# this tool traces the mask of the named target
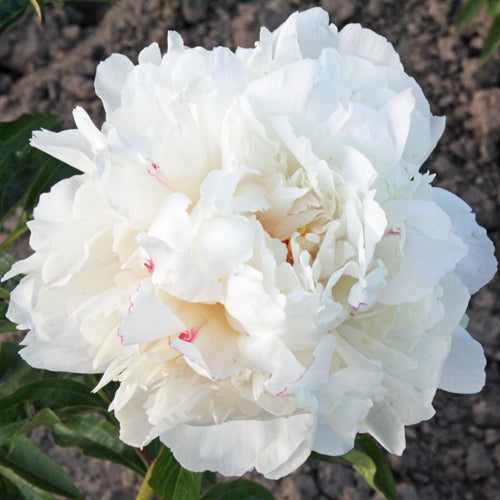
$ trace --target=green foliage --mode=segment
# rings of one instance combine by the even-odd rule
[[[488,0],[468,0],[463,6],[459,12],[457,24],[459,28],[466,26],[479,12],[486,4]]]
[[[202,474],[189,471],[185,469],[177,462],[172,453],[168,448],[163,448],[153,466],[151,477],[149,483],[160,500],[191,500],[199,497],[199,493],[201,485]]]
[[[5,283],[0,283],[0,334],[10,332],[15,330],[15,325],[10,322],[5,316],[8,308],[8,301],[10,297],[10,293],[17,284],[19,280],[18,278],[8,279]],[[0,250],[0,277],[4,275],[10,268],[15,261],[14,257],[13,257],[7,253]]]
[[[13,447],[8,451],[0,450],[0,472],[4,478],[12,483],[20,493],[22,498],[32,498],[37,499],[44,498],[50,499],[54,498],[50,493],[61,495],[74,499],[84,498],[61,467],[41,451],[34,443],[24,436],[20,436],[14,443]]]
[[[42,27],[45,25],[45,5],[52,3],[59,3],[75,1],[83,1],[81,0],[0,0],[0,36],[1,36],[18,23],[25,15],[33,10],[35,11]],[[84,1],[91,2],[112,3],[113,0],[82,0]]]
[[[52,426],[52,435],[56,444],[62,447],[77,446],[86,456],[108,460],[127,467],[142,475],[146,474],[146,467],[137,454],[134,449],[124,443],[120,440],[117,427],[104,420],[89,416],[77,415],[63,423],[57,423]]]
[[[23,18],[30,8],[30,4],[29,0],[0,0],[0,37],[19,21]]]
[[[13,256],[4,251],[0,250],[0,277],[4,275],[12,266],[16,260]],[[0,292],[0,297],[8,300],[10,292],[16,287],[21,278],[13,278],[6,281],[1,284],[1,288],[5,290],[4,295]]]
[[[481,61],[484,62],[491,58],[500,47],[500,0],[467,0],[462,7],[458,15],[457,24],[459,28],[462,28],[471,22],[476,15],[480,12],[483,7],[487,7],[492,21],[491,27],[484,43],[481,55]]]
[[[2,342],[0,353],[0,432],[0,497],[22,499],[54,499],[53,494],[63,495],[68,498],[83,498],[67,475],[57,464],[40,450],[24,434],[41,425],[49,425],[60,421],[60,416],[48,409],[38,409],[28,397],[31,392],[25,388],[44,382],[45,372],[34,369],[27,365],[18,354],[19,347],[15,344]],[[39,396],[42,400],[47,397],[46,391],[42,388]],[[62,409],[61,416],[65,415],[66,409]],[[86,387],[84,393],[88,393],[90,389]]]
[[[24,204],[24,210],[13,233],[14,238],[7,238],[0,246],[3,250],[14,239],[26,229],[25,223],[29,219],[41,193],[48,190],[51,185],[62,179],[72,175],[77,172],[72,168],[38,150],[31,147],[29,143],[33,130],[44,128],[50,130],[59,130],[63,120],[56,115],[46,114],[26,114],[14,121],[0,123],[0,228],[18,205]]]
[[[40,425],[50,426],[55,443],[61,446],[77,446],[87,455],[115,462],[143,475],[146,471],[146,466],[133,448],[120,441],[117,427],[98,415],[107,414],[109,396],[91,393],[95,381],[90,376],[72,375],[48,372],[30,367],[18,354],[19,347],[12,343],[2,343],[0,351],[0,498],[39,499],[54,499],[53,494],[62,495],[68,498],[83,498],[63,470],[24,435]]]
[[[274,500],[273,496],[265,487],[247,480],[240,479],[228,482],[220,483],[211,488],[202,498],[202,500]]]
[[[496,51],[500,48],[500,13],[497,13],[496,17],[493,20],[493,22],[487,37],[484,44],[481,57],[482,61],[485,61],[492,57]],[[500,6],[500,3],[496,4]]]
[[[357,437],[355,448],[346,454],[338,457],[332,457],[313,452],[311,458],[344,465],[351,466],[357,471],[374,490],[388,500],[397,500],[397,494],[394,480],[385,456],[373,438],[369,434],[364,434]]]

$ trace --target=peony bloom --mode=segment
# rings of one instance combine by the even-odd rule
[[[77,129],[60,132],[34,132],[32,144],[82,172],[55,185],[40,201],[30,224],[33,255],[15,265],[5,278],[21,273],[26,275],[12,295],[7,317],[28,331],[21,354],[32,366],[53,370],[103,374],[100,386],[112,380],[120,382],[112,404],[125,442],[139,448],[159,436],[186,469],[215,470],[225,475],[240,475],[253,468],[269,478],[280,478],[302,464],[312,451],[338,456],[352,449],[356,433],[370,433],[391,453],[401,454],[405,446],[404,427],[432,417],[436,389],[473,394],[483,386],[485,359],[481,346],[467,334],[465,312],[471,294],[490,280],[496,268],[492,244],[467,205],[453,194],[431,186],[432,175],[418,171],[443,132],[444,118],[432,116],[421,88],[404,71],[396,52],[385,39],[355,24],[338,31],[319,7],[293,15],[273,33],[263,28],[254,49],[186,48],[178,33],[169,33],[167,53],[162,57],[156,43],[141,51],[137,65],[116,53],[98,66],[95,87],[107,114],[100,131],[81,107],[73,111]]]

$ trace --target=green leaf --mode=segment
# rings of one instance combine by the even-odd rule
[[[500,14],[494,18],[491,27],[484,44],[481,55],[481,62],[486,62],[500,47]]]
[[[86,408],[97,410],[107,407],[100,398],[95,394],[90,393],[88,386],[69,379],[48,378],[36,381],[21,387],[14,393],[0,398],[0,410],[16,406],[27,402],[31,402],[49,406],[53,409],[73,407]]]
[[[458,19],[457,24],[459,28],[461,28],[468,24],[477,14],[486,3],[487,0],[468,0],[463,6],[460,11],[458,15]]]
[[[0,449],[0,472],[20,490],[25,489],[29,491],[29,485],[40,490],[68,497],[74,499],[82,499],[83,497],[79,491],[74,485],[70,478],[59,465],[42,452],[39,448],[26,437],[20,436],[16,441],[12,450],[8,452]],[[33,498],[53,498],[46,495]]]
[[[29,0],[0,0],[0,36],[6,32],[19,21],[21,20],[24,15],[28,12],[30,5]]]
[[[13,256],[6,252],[0,249],[0,278],[6,274],[10,269],[16,260]],[[1,283],[1,289],[10,292],[16,287],[19,282],[21,278],[19,277],[15,277]],[[5,295],[4,291],[1,298],[8,299]]]
[[[10,496],[6,496],[7,499],[24,500],[55,500],[55,497],[50,493],[34,486],[31,482],[18,475],[14,470],[4,466],[0,461],[0,479],[4,479],[8,485],[14,488],[14,492],[8,493]]]
[[[202,474],[189,471],[183,468],[176,460],[171,451],[167,448],[163,448],[153,466],[151,478],[149,483],[160,500],[191,500],[194,498],[198,498],[201,485]]]
[[[361,434],[356,441],[356,449],[368,455],[374,463],[376,467],[374,478],[375,489],[389,500],[397,500],[397,492],[393,476],[386,458],[383,452],[373,437],[368,434]]]
[[[8,304],[0,301],[0,334],[5,333],[12,332],[16,330],[16,325],[8,320],[5,316],[6,313],[8,308]],[[0,288],[0,292],[4,292],[2,288]]]
[[[2,342],[0,349],[0,398],[16,391],[22,386],[33,382],[43,377],[44,372],[33,368],[24,361],[18,354],[20,347],[17,343]]]
[[[0,426],[0,444],[9,443],[13,444],[14,441],[20,436],[25,434],[35,428],[41,425],[51,425],[60,421],[59,417],[49,409],[43,409],[33,416],[23,419],[19,419],[9,422],[7,419],[7,424]]]
[[[344,455],[337,457],[332,457],[314,452],[311,454],[311,458],[334,463],[352,466],[365,480],[374,490],[388,500],[397,500],[397,493],[395,483],[384,453],[380,449],[375,440],[369,434],[362,434],[357,437],[355,448]]]
[[[27,219],[31,218],[33,210],[38,203],[39,198],[42,193],[47,191],[55,184],[61,180],[75,175],[77,172],[74,168],[67,165],[58,160],[49,156],[44,153],[40,152],[41,154],[45,155],[45,163],[40,167],[38,175],[35,178],[27,194],[25,204],[26,217]]]
[[[488,6],[490,13],[491,17],[494,18],[500,15],[500,0],[489,0],[488,2]]]
[[[273,495],[263,486],[247,480],[239,479],[233,481],[220,483],[210,489],[202,498],[202,500],[274,500]]]
[[[52,427],[52,435],[56,444],[62,447],[76,446],[86,455],[93,457],[111,461],[125,466],[142,475],[145,475],[146,467],[133,448],[122,442],[119,438],[118,429],[107,421],[88,416],[75,416],[67,422],[54,424]]]
[[[0,123],[0,226],[19,203],[20,204],[30,191],[30,187],[51,158],[46,154],[31,147],[29,143],[33,130],[42,128],[46,129],[59,130],[63,120],[56,115],[44,114],[34,114],[32,115],[23,115],[18,119],[12,122]]]
[[[52,425],[61,421],[59,417],[51,410],[46,407],[35,414],[35,416],[27,421],[21,426],[17,430],[11,437],[10,440],[15,440],[19,437],[42,425]]]
[[[21,494],[17,488],[9,481],[4,477],[0,471],[0,498],[5,499],[19,499],[23,498]]]
[[[202,488],[208,489],[208,488],[213,486],[218,483],[217,482],[217,476],[215,472],[211,471],[204,471],[202,474]]]

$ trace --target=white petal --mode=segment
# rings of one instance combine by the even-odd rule
[[[390,43],[383,37],[368,29],[363,28],[358,24],[347,24],[339,33],[339,50],[344,52],[351,53],[359,57],[365,58],[377,64],[390,66],[401,71],[402,69],[399,56]]]
[[[85,350],[77,350],[73,347],[65,347],[52,343],[39,341],[22,348],[19,354],[27,363],[36,368],[55,371],[90,374],[102,372],[93,368],[93,357]]]
[[[106,113],[110,113],[115,109],[119,107],[121,103],[121,90],[134,66],[132,62],[125,56],[120,54],[115,53],[97,66],[95,82],[96,93],[103,102]]]
[[[472,210],[463,200],[451,193],[441,188],[434,188],[433,192],[435,200],[451,219],[454,232],[467,245],[468,253],[458,264],[455,271],[462,281],[469,288],[470,294],[474,293],[491,280],[497,269],[497,263],[494,252],[494,245],[488,237],[485,229],[478,225]]]
[[[312,8],[298,13],[296,19],[296,34],[302,56],[305,58],[315,58],[320,56],[322,50],[327,47],[332,47],[336,45],[337,39],[334,26],[329,26],[329,17],[327,12],[320,8]]]
[[[147,64],[149,63],[158,66],[161,64],[162,59],[160,49],[156,41],[140,51],[138,58],[138,64]]]
[[[304,441],[309,442],[311,433],[309,415],[299,415],[288,418],[278,418],[266,421],[252,420],[229,421],[215,426],[183,426],[162,434],[160,438],[172,451],[177,460],[186,468],[193,471],[214,470],[226,476],[239,476],[254,468],[266,477],[276,479],[291,472],[306,460],[310,452],[310,446],[302,446]],[[295,454],[299,448],[301,453]]]
[[[486,359],[481,345],[474,339],[470,335],[462,326],[459,326],[453,335],[452,339],[450,352],[445,362],[439,383],[439,388],[449,392],[461,394],[471,394],[479,392],[483,388],[485,381],[485,371]]]
[[[39,149],[69,165],[85,173],[91,173],[96,170],[90,144],[79,130],[68,130],[60,132],[53,132],[44,130],[42,131],[35,131],[30,141],[31,145]]]
[[[405,447],[405,435],[404,426],[398,416],[386,401],[377,404],[372,408],[365,421],[365,426],[372,436],[376,438],[389,452],[397,455],[401,455]]]
[[[178,32],[174,31],[168,31],[167,39],[168,45],[168,52],[182,52],[184,48],[184,44],[182,38]]]
[[[192,245],[193,233],[191,221],[187,209],[191,203],[188,197],[181,193],[175,193],[168,196],[160,207],[149,229],[148,234],[164,241],[176,250],[183,251],[188,251]]]
[[[254,230],[244,217],[224,217],[213,219],[203,222],[198,230],[194,241],[193,254],[201,269],[207,277],[216,280],[226,277],[235,271],[238,265],[250,259],[253,253]]]
[[[151,257],[154,265],[152,277],[154,283],[165,291],[178,298],[191,302],[199,302],[214,303],[222,299],[222,287],[221,283],[206,278],[191,257],[187,252],[177,251],[160,239],[142,233],[137,236],[137,241]]]
[[[240,372],[243,367],[240,361],[241,355],[237,345],[240,334],[231,327],[226,318],[225,310],[220,304],[214,305],[191,304],[173,299],[168,302],[171,307],[188,328],[177,338],[171,338],[169,342],[170,346],[184,356],[187,363],[199,374],[212,380],[221,381],[233,376]]]
[[[123,345],[139,344],[178,334],[184,331],[186,327],[182,321],[162,302],[155,291],[151,282],[148,278],[140,283],[135,293],[131,295],[130,302],[129,312],[122,320],[118,334],[122,339]]]
[[[435,147],[444,130],[445,124],[445,117],[440,117],[432,116],[429,111],[415,108],[412,114],[410,129],[403,156],[407,160],[416,165],[421,165],[428,157]]]
[[[426,294],[432,293],[434,287],[449,271],[453,270],[459,261],[465,256],[467,249],[463,242],[451,232],[451,222],[448,216],[433,202],[422,200],[397,200],[386,203],[385,207],[388,218],[388,227],[391,231],[386,235],[378,246],[375,255],[379,254],[386,265],[397,264],[395,274],[390,271],[387,285],[382,292],[379,300],[386,304],[396,304],[406,302],[415,302],[419,300]],[[383,251],[392,241],[400,244],[403,238],[403,244],[401,250],[393,247],[389,254]]]
[[[32,319],[33,310],[35,305],[36,296],[39,290],[39,285],[35,279],[31,276],[27,276],[22,279],[17,287],[11,292],[8,309],[6,313],[7,318],[14,323],[16,323],[19,330],[27,330],[34,327]]]
[[[344,436],[337,432],[327,423],[320,418],[314,439],[312,450],[313,450],[319,453],[331,456],[337,456],[345,454],[354,447],[354,436]]]
[[[18,261],[14,263],[9,271],[2,276],[0,281],[5,281],[11,278],[20,274],[27,274],[36,270],[43,265],[43,254],[36,252],[25,259]]]
[[[105,148],[107,145],[105,137],[94,124],[85,110],[82,107],[78,106],[73,110],[73,115],[75,123],[80,131],[84,136],[91,146],[94,153],[99,150]]]
[[[145,414],[145,408],[147,400],[149,396],[149,392],[135,383],[121,383],[116,393],[115,397],[110,407],[110,411],[114,410],[116,416],[120,422],[120,439],[131,446],[138,447],[142,447],[146,445],[155,437],[153,427],[148,421]],[[141,425],[136,424],[141,421]]]
[[[263,335],[258,337],[242,337],[239,342],[239,348],[248,365],[263,372],[267,372],[272,375],[266,383],[266,388],[271,392],[277,395],[283,394],[286,390],[287,385],[300,380],[306,369],[297,359],[283,341],[276,336],[270,335]]]
[[[282,306],[272,297],[265,290],[263,284],[263,274],[249,266],[243,265],[239,271],[230,277],[227,282],[224,304],[229,314],[240,323],[249,334],[252,335],[280,333],[286,331],[286,316]]]
[[[403,153],[410,129],[410,120],[412,112],[415,106],[415,99],[410,88],[398,94],[385,104],[383,110],[387,118],[389,129],[394,141],[394,166],[399,161]]]
[[[333,335],[325,335],[318,343],[313,352],[313,358],[306,368],[297,379],[289,381],[278,393],[278,395],[289,395],[294,394],[302,390],[314,391],[320,389],[323,384],[327,383],[330,369],[333,352],[335,348],[336,340]]]

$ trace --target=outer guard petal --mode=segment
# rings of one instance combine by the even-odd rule
[[[470,294],[474,293],[491,280],[497,269],[497,263],[494,253],[494,245],[488,237],[485,229],[478,225],[470,207],[463,200],[451,193],[441,188],[434,188],[433,192],[435,200],[451,219],[454,231],[468,247],[468,253],[458,264],[455,271],[462,281],[469,288]]]
[[[459,326],[453,335],[452,339],[450,352],[444,365],[439,384],[439,388],[449,392],[461,394],[471,394],[480,392],[485,382],[485,371],[486,359],[481,345],[474,339],[470,335],[462,326]]]
[[[278,418],[265,421],[253,420],[229,421],[218,425],[206,426],[183,426],[162,434],[160,438],[172,451],[177,459],[188,469],[194,471],[215,470],[226,476],[239,476],[254,468],[265,476],[271,479],[278,478],[291,472],[306,460],[310,452],[310,447],[302,445],[311,441],[311,415],[297,415],[287,418]]]

